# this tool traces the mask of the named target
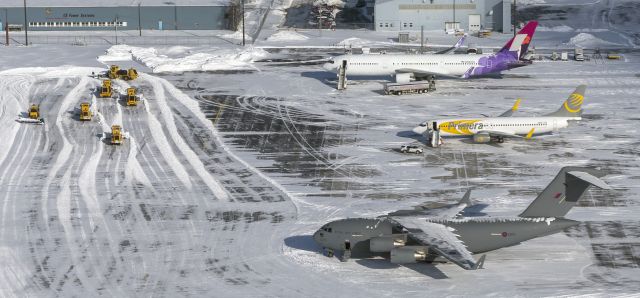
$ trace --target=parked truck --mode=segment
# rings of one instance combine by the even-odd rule
[[[113,125],[111,128],[111,144],[114,145],[118,145],[122,144],[123,137],[122,134],[121,126],[117,125]]]
[[[577,61],[583,61],[585,60],[584,53],[583,49],[578,47],[574,49],[574,59]]]
[[[435,80],[431,79],[432,80],[418,81],[407,83],[389,83],[385,84],[384,91],[387,95],[391,94],[396,95],[409,94],[420,93],[424,93],[436,90],[435,84]]]
[[[100,97],[105,98],[113,96],[112,95],[111,82],[112,81],[108,79],[102,81],[102,85],[100,91]]]

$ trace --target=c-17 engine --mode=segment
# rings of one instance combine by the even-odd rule
[[[378,253],[385,252],[390,252],[395,248],[404,246],[406,243],[406,234],[395,234],[393,235],[380,237],[370,238],[370,251]]]
[[[428,247],[422,246],[406,246],[402,247],[391,249],[390,256],[390,262],[395,264],[418,263],[416,262],[426,261],[428,254]]]
[[[487,133],[479,133],[473,135],[473,141],[476,143],[489,143],[491,140],[491,136]]]

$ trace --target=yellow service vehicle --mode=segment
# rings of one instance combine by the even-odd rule
[[[103,80],[102,85],[100,92],[100,97],[104,98],[113,96],[112,95],[111,82],[111,80],[107,79],[108,80]]]
[[[30,107],[29,114],[29,118],[32,119],[37,120],[40,118],[39,109],[39,105],[35,104],[32,104]]]
[[[108,73],[108,77],[111,79],[116,79],[118,78],[117,74],[119,70],[119,66],[115,65],[111,65],[109,70]]]
[[[127,70],[123,69],[120,69],[120,67],[116,65],[111,65],[109,70],[108,73],[109,78],[113,80],[114,79],[121,79],[126,81],[133,80],[137,79],[138,75],[137,71],[135,68],[131,68]]]
[[[111,130],[111,144],[114,145],[118,145],[122,144],[122,134],[121,127],[118,125],[112,125]]]
[[[622,58],[620,54],[613,53],[609,53],[607,56],[608,59],[613,60],[618,60]]]
[[[132,87],[131,87],[127,89],[127,100],[126,102],[127,106],[136,106],[138,101],[138,98],[136,94],[136,89]]]
[[[82,121],[90,121],[92,117],[92,113],[90,109],[90,104],[87,102],[83,102],[80,106],[80,114],[79,119]]]

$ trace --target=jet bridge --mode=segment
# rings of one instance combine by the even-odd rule
[[[337,90],[345,90],[347,86],[346,67],[347,69],[347,60],[343,60],[340,62],[341,64],[338,70],[338,81]]]

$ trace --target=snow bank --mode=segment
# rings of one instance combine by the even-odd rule
[[[568,40],[567,44],[576,46],[585,47],[595,47],[611,45],[620,46],[620,44],[609,42],[596,37],[594,35],[587,33],[580,33]]]
[[[306,36],[301,34],[294,31],[280,31],[276,33],[267,38],[267,41],[299,41],[306,40],[309,38]]]
[[[244,49],[233,48],[229,49],[206,49],[199,53],[185,47],[174,47],[167,49],[158,50],[152,47],[148,48],[130,46],[126,45],[116,45],[108,49],[104,55],[98,57],[98,61],[105,62],[134,60],[152,69],[153,73],[196,71],[237,70],[257,69],[251,64],[255,60],[265,57],[268,53],[261,49],[251,47]],[[176,53],[188,53],[188,55],[172,58],[162,54],[162,52],[175,54]]]
[[[218,35],[218,37],[224,38],[227,39],[234,39],[241,40],[242,38],[242,32],[240,31],[235,31],[235,32],[227,34]],[[245,33],[245,38],[247,41],[251,41],[252,39],[253,38]]]
[[[343,7],[345,6],[345,2],[341,0],[315,0],[313,3],[314,6],[318,6],[325,5],[332,6]]]
[[[564,25],[560,25],[558,26],[548,27],[542,26],[538,26],[537,29],[538,31],[553,32],[573,32],[574,30],[574,28]]]
[[[358,47],[368,45],[370,45],[372,42],[368,40],[352,37],[353,38],[348,38],[338,43],[338,45],[343,46],[347,46]]]

